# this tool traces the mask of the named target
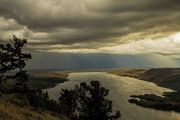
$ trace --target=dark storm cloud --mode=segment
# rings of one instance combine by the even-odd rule
[[[39,49],[52,49],[52,47],[48,47],[44,48],[44,46],[52,45],[63,45],[67,47],[54,47],[53,49],[86,49],[94,49],[105,46],[111,46],[115,44],[119,44],[126,43],[132,40],[143,39],[150,35],[153,37],[162,37],[167,36],[167,34],[179,32],[180,28],[180,0],[112,0],[75,0],[77,1],[69,0],[0,0],[0,29],[1,29],[0,33],[1,37],[8,36],[13,33],[22,35],[24,37],[28,38],[31,46],[30,49],[38,50]],[[142,33],[138,36],[133,36],[134,33]],[[159,36],[155,35],[158,33],[162,34]]]
[[[119,12],[125,12],[129,11],[138,12],[145,12],[152,11],[156,12],[163,11],[175,11],[180,9],[180,1],[178,0],[125,0],[127,1],[121,0],[104,0],[107,2],[102,2],[103,6],[101,7],[95,6],[91,6],[92,10],[95,10],[103,12],[110,12],[114,13]]]

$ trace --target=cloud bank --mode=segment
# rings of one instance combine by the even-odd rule
[[[36,51],[55,52],[92,53],[108,53],[131,54],[150,53],[168,55],[179,55],[180,41],[180,0],[142,0],[144,1],[136,0],[75,0],[14,0],[0,0],[0,42],[9,39],[14,34],[20,37],[28,38],[29,42],[28,50]]]

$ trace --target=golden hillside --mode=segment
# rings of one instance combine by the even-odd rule
[[[0,100],[0,120],[68,120],[62,117],[60,117],[52,113],[46,111],[42,112],[43,111],[39,112],[35,111],[30,107],[21,107],[12,103],[8,102],[4,100]]]

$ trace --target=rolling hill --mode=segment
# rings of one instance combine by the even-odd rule
[[[174,90],[178,90],[179,92],[180,88],[180,68],[161,68],[159,69],[152,69],[148,70],[139,76],[138,78],[144,80],[151,82],[153,82],[160,86],[166,87]]]

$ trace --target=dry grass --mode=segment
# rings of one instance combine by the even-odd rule
[[[66,119],[61,119],[56,116],[51,115],[49,112],[36,112],[31,109],[33,108],[27,107],[21,107],[11,103],[7,102],[3,100],[0,100],[0,120],[64,120]]]
[[[67,79],[69,72],[55,71],[50,71],[48,72],[39,72],[31,73],[30,75],[30,79],[29,86],[33,88],[46,89],[51,88],[56,86],[57,84],[62,83],[69,80]]]
[[[59,78],[67,78],[69,73],[71,72],[66,71],[62,72],[64,71],[56,71],[54,72],[41,72],[33,73],[32,76],[37,77],[46,78],[50,78],[54,77]]]
[[[138,77],[147,71],[143,69],[125,69],[123,70],[114,70],[108,71],[108,73],[120,76],[131,77],[137,78]]]

